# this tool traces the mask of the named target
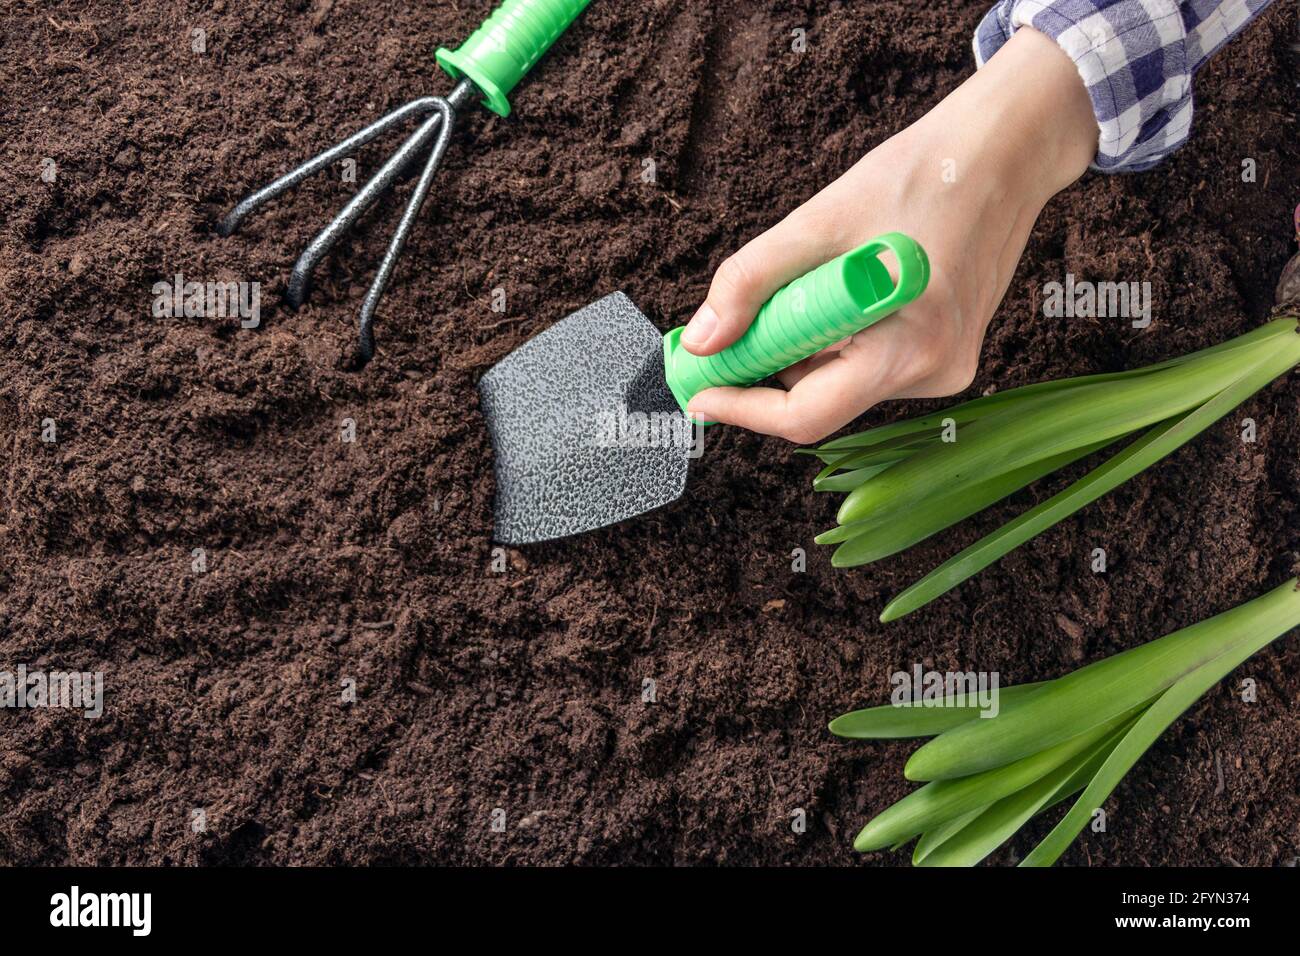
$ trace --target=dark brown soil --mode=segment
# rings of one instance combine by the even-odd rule
[[[813,467],[780,441],[724,429],[693,474],[690,501],[615,529],[509,554],[505,573],[493,573],[491,456],[474,384],[491,363],[574,308],[621,287],[666,328],[690,314],[718,261],[929,107],[973,68],[969,38],[987,2],[597,2],[518,91],[508,120],[470,113],[381,310],[378,358],[361,374],[350,369],[355,313],[397,207],[389,202],[322,267],[312,305],[294,314],[278,298],[295,254],[354,188],[333,172],[278,203],[231,240],[216,238],[212,223],[242,193],[408,97],[448,89],[432,53],[466,36],[489,6],[477,3],[245,2],[9,3],[0,14],[4,106],[0,121],[0,480],[0,665],[106,671],[107,715],[97,722],[66,712],[0,711],[0,863],[856,863],[849,841],[864,819],[908,791],[900,771],[910,745],[845,744],[825,733],[828,718],[887,696],[889,672],[912,667],[999,669],[1005,682],[1044,678],[1224,609],[1281,581],[1300,561],[1300,379],[1275,384],[1185,450],[917,615],[884,627],[875,618],[888,596],[1031,500],[1028,495],[901,558],[842,573],[810,539],[831,522],[836,501],[809,492]],[[976,390],[1157,360],[1246,331],[1266,318],[1299,197],[1294,6],[1279,4],[1201,74],[1195,140],[1169,164],[1141,177],[1088,177],[1047,209],[991,333]],[[1109,832],[1085,835],[1066,856],[1068,864],[1281,864],[1300,856],[1300,640],[1265,651],[1189,713],[1131,773],[1110,803]],[[1121,320],[1047,319],[1035,310],[1043,284],[1065,274],[1152,281],[1156,322],[1142,333]],[[190,279],[264,282],[261,328],[241,331],[235,319],[153,318],[151,286],[179,271]],[[1258,703],[1244,705],[1233,691],[1243,675],[1258,681]],[[923,407],[899,402],[867,416],[873,423]],[[1109,573],[1089,571],[1091,548],[1108,549]],[[1032,832],[994,858],[1004,864],[1029,849]],[[1237,420],[1256,419],[1258,443],[1239,441]],[[793,28],[807,29],[808,53],[789,52]],[[791,572],[793,548],[809,549],[807,572]],[[208,572],[191,571],[193,549],[206,549]],[[45,418],[57,422],[57,444],[40,441]],[[657,163],[658,184],[641,182],[644,159]],[[1257,182],[1241,182],[1244,158],[1256,160]],[[505,314],[490,309],[495,287],[508,293]],[[363,175],[383,154],[368,148],[359,155]],[[343,419],[355,421],[356,443],[340,442]],[[791,831],[795,808],[807,811],[807,832]],[[206,30],[206,53],[192,52],[194,28]]]

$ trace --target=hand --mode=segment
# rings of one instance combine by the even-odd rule
[[[922,119],[877,147],[828,187],[727,259],[715,273],[707,298],[683,332],[682,345],[697,355],[713,354],[739,339],[764,301],[792,279],[882,233],[898,230],[916,239],[928,252],[932,269],[928,290],[915,302],[877,324],[779,374],[786,388],[714,388],[698,393],[688,405],[695,418],[733,424],[800,443],[817,442],[884,399],[945,397],[967,389],[975,375],[985,330],[1006,291],[1035,220],[1049,198],[1081,176],[1096,151],[1098,129],[1086,90],[1071,60],[1049,38],[1024,27],[981,69]]]

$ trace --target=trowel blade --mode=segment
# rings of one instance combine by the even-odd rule
[[[623,292],[615,292],[576,311],[509,354],[483,376],[478,387],[496,458],[495,539],[506,544],[528,544],[585,532],[639,515],[677,499],[684,490],[692,447],[692,429],[663,381],[663,336]]]

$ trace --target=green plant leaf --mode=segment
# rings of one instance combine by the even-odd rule
[[[1003,844],[1034,816],[1053,804],[1084,788],[1137,718],[1134,718],[1089,749],[1079,754],[1039,780],[985,808],[965,825],[948,833],[945,839],[932,846],[918,862],[914,854],[913,864],[935,867],[974,866]]]
[[[1065,490],[1029,510],[950,559],[892,599],[881,614],[882,622],[892,621],[918,609],[1006,555],[1020,545],[1135,476],[1199,434],[1269,382],[1300,361],[1300,337],[1292,333],[1261,362],[1196,409],[1152,429]]]
[[[1066,742],[1044,749],[1012,763],[959,779],[942,780],[929,783],[900,800],[869,821],[855,839],[854,848],[862,852],[883,848],[918,835],[931,828],[994,802],[1027,786],[1093,745],[1133,716],[1135,711],[1107,722]]]
[[[890,467],[906,456],[899,456],[887,461],[847,471],[836,473],[830,465],[814,479],[813,487],[816,492],[849,492],[867,480]]]
[[[902,514],[845,525],[816,537],[818,543],[831,542],[842,529],[848,536],[832,556],[832,565],[836,567],[858,566],[876,561],[910,547],[1005,498],[1035,481],[1099,450],[1110,442],[1104,441],[1074,449],[1053,457],[1037,461],[1011,472],[994,476],[980,483],[956,483],[946,492],[927,501],[925,507]]]
[[[892,462],[904,459],[917,451],[940,440],[939,429],[919,435],[905,435],[860,449],[842,451],[827,455],[826,467],[821,474],[825,474],[862,467],[884,461]]]
[[[938,847],[984,813],[990,805],[984,805],[963,815],[944,822],[922,833],[913,849],[912,866],[922,866],[926,858]]]
[[[1270,626],[1183,677],[1162,694],[1138,719],[1115,747],[1074,805],[1057,825],[1022,862],[1020,866],[1050,866],[1056,861],[1113,791],[1123,777],[1159,737],[1169,725],[1232,670],[1290,629],[1276,632]],[[1300,602],[1295,578],[1257,600],[1275,603],[1290,610],[1293,615]]]
[[[849,712],[831,721],[828,729],[836,736],[854,739],[898,739],[934,736],[968,721],[979,718],[981,711],[977,705],[958,705],[946,703],[950,698],[945,697],[943,703],[888,704]],[[1003,687],[998,690],[999,713],[1051,682],[1036,682]]]
[[[1282,317],[1223,343],[1137,369],[1043,381],[963,402],[946,410],[881,426],[831,440],[814,449],[800,449],[795,453],[818,456],[826,460],[841,456],[848,450],[861,449],[901,436],[905,436],[929,429],[937,436],[944,418],[951,418],[960,425],[1024,399],[1038,397],[1045,393],[1086,385],[1130,379],[1207,356],[1253,346],[1264,339],[1292,331],[1287,325],[1288,319]]]
[[[1181,678],[1237,646],[1250,643],[1265,634],[1269,640],[1300,624],[1300,594],[1285,586],[1259,598],[1179,630],[1161,638],[1085,666],[1052,682],[1050,694],[1037,694],[987,720],[967,722],[939,735],[915,751],[905,766],[905,775],[911,780],[940,780],[966,777],[1019,760],[1042,749],[1073,738],[1099,724],[1155,698]]]
[[[1265,355],[1267,343],[1253,351],[1243,350],[1200,358],[1131,380],[1094,384],[1050,393],[1032,403],[970,423],[959,442],[931,445],[854,489],[842,502],[836,519],[842,524],[922,509],[937,495],[956,486],[973,484],[1088,445],[1114,440],[1202,405],[1222,390],[1224,384],[1258,365]]]

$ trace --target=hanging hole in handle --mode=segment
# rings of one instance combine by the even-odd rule
[[[891,312],[919,298],[927,288],[930,276],[930,263],[924,248],[917,242],[905,234],[896,231],[881,235],[863,247],[878,256],[886,254],[892,286],[889,295],[880,301],[879,307],[886,312]]]
[[[843,259],[843,273],[844,285],[853,303],[859,311],[864,311],[880,302],[893,293],[896,287],[898,272],[898,261],[892,251],[868,243]],[[879,252],[886,252],[889,261],[884,261]]]

